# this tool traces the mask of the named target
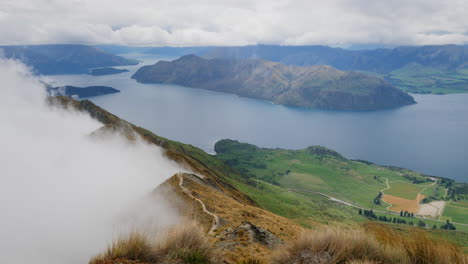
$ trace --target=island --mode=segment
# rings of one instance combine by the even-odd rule
[[[375,110],[391,108],[414,104],[413,97],[391,85],[383,79],[367,74],[351,71],[342,71],[329,66],[302,66],[290,65],[259,59],[244,59],[240,60],[216,58],[212,59],[207,59],[194,55],[187,55],[173,61],[160,61],[153,65],[142,67],[131,77],[141,83],[158,83],[173,84],[235,94],[240,96],[264,100],[283,105],[310,108],[341,110]]]
[[[90,86],[86,87],[66,86],[60,87],[48,87],[47,90],[48,94],[52,96],[66,96],[74,98],[83,98],[104,95],[108,94],[117,93],[121,91],[111,87],[105,86]]]
[[[129,70],[125,69],[118,69],[110,67],[106,67],[108,68],[100,68],[92,69],[90,72],[91,75],[95,76],[99,76],[108,75],[117,74],[125,72],[129,72]]]

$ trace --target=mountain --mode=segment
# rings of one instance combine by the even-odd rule
[[[57,45],[41,45],[19,46],[0,46],[0,49],[3,50],[3,54],[6,58],[17,59],[30,66],[39,74],[71,74],[88,73],[91,68],[114,66],[135,65],[139,63],[136,60],[128,59],[108,53],[94,47],[83,45],[55,44]]]
[[[77,98],[82,98],[102,95],[116,93],[121,91],[111,87],[103,86],[91,86],[85,87],[65,86],[62,87],[48,87],[47,90],[49,94],[56,96],[67,96]]]
[[[95,68],[97,69],[92,69],[90,72],[91,75],[96,76],[109,75],[121,73],[125,72],[129,72],[129,70],[125,69],[107,68]]]
[[[438,93],[468,92],[468,50],[467,46],[447,45],[415,46],[404,46],[391,49],[357,50],[349,50],[324,46],[288,46],[259,45],[255,46],[233,47],[221,47],[215,48],[203,54],[206,58],[225,58],[234,59],[259,58],[279,62],[290,65],[308,66],[313,65],[329,65],[341,70],[348,70],[372,72],[383,77],[392,84],[405,91],[424,93],[430,92]]]
[[[215,144],[216,155],[211,155],[193,146],[167,139],[119,118],[87,100],[77,101],[67,97],[53,97],[48,100],[51,104],[60,105],[67,109],[73,108],[88,113],[103,124],[92,136],[108,136],[112,132],[121,132],[131,140],[138,134],[149,144],[160,146],[167,158],[176,162],[193,173],[177,173],[153,191],[155,195],[164,195],[185,219],[196,220],[195,226],[184,222],[173,231],[162,247],[156,246],[145,240],[145,234],[115,241],[108,249],[95,249],[105,252],[94,257],[90,264],[143,263],[205,263],[209,264],[226,263],[234,264],[243,263],[369,263],[369,259],[379,263],[421,263],[430,258],[435,263],[465,263],[466,258],[458,246],[466,246],[468,241],[467,227],[455,223],[456,231],[438,230],[446,222],[427,218],[420,220],[427,224],[437,225],[437,229],[421,228],[411,225],[418,222],[419,218],[376,211],[387,206],[382,204],[378,205],[373,202],[381,189],[388,184],[395,190],[390,194],[399,195],[433,183],[430,193],[442,197],[446,187],[457,193],[451,202],[458,202],[462,208],[467,198],[466,189],[447,179],[438,178],[430,179],[425,175],[399,168],[379,166],[368,162],[348,160],[337,152],[318,146],[314,146],[301,150],[267,149],[231,140],[222,140]],[[363,207],[377,209],[368,215],[359,214],[359,209],[342,202],[356,203]],[[346,201],[330,198],[314,192],[315,187],[333,197],[337,195]],[[452,217],[464,218],[459,210],[451,212]],[[303,190],[289,187],[304,181]],[[330,260],[338,257],[342,260],[338,262]],[[284,256],[287,260],[277,259],[279,255]],[[160,261],[164,257],[168,257],[170,261]],[[389,222],[389,217],[400,222]],[[293,261],[297,254],[298,262]],[[217,258],[211,257],[216,253]]]
[[[329,66],[318,66],[302,67],[289,65],[257,59],[237,60],[215,59],[209,60],[193,55],[187,55],[171,62],[161,61],[151,66],[143,66],[131,77],[142,83],[168,83],[186,86],[236,94],[241,96],[265,100],[280,104],[310,108],[334,109],[343,110],[373,110],[397,107],[415,103],[412,97],[398,90],[379,78],[361,73],[341,71]]]

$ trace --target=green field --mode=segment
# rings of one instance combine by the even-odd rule
[[[440,218],[444,220],[447,219],[453,221],[453,222],[466,223],[468,224],[468,206],[466,201],[460,202],[458,202],[450,201],[445,207],[442,218]]]
[[[390,188],[390,189],[384,191],[385,194],[387,194],[407,199],[412,200],[416,198],[418,193],[422,191],[424,188],[429,186],[429,184],[412,184],[408,182],[389,182]]]

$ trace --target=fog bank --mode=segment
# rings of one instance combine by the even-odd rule
[[[175,163],[163,157],[161,149],[138,140],[132,144],[120,135],[110,135],[105,138],[92,138],[88,135],[102,125],[85,114],[54,109],[47,106],[44,102],[46,94],[44,88],[36,77],[32,76],[24,65],[11,60],[0,60],[0,97],[2,101],[0,105],[0,210],[1,214],[0,221],[0,263],[87,263],[91,256],[104,249],[107,244],[123,230],[141,228],[140,223],[150,224],[153,228],[149,232],[178,222],[178,216],[162,197],[150,202],[144,197],[159,184],[175,173],[181,170]]]

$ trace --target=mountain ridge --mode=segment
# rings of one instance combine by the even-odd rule
[[[393,87],[381,79],[361,73],[340,71],[330,66],[317,66],[303,67],[292,65],[285,65],[280,63],[258,59],[237,60],[223,59],[206,59],[193,55],[187,55],[173,61],[160,61],[153,65],[142,67],[131,77],[142,83],[167,83],[236,94],[241,96],[265,100],[280,104],[310,108],[316,108],[342,110],[373,110],[391,108],[415,103],[413,98]]]
[[[3,50],[3,56],[6,58],[19,60],[33,68],[36,73],[47,75],[54,74],[81,74],[88,73],[91,68],[117,66],[134,65],[138,64],[138,61],[117,56],[91,46],[75,44],[51,44],[49,45],[37,45],[15,46],[0,46],[0,50]]]

